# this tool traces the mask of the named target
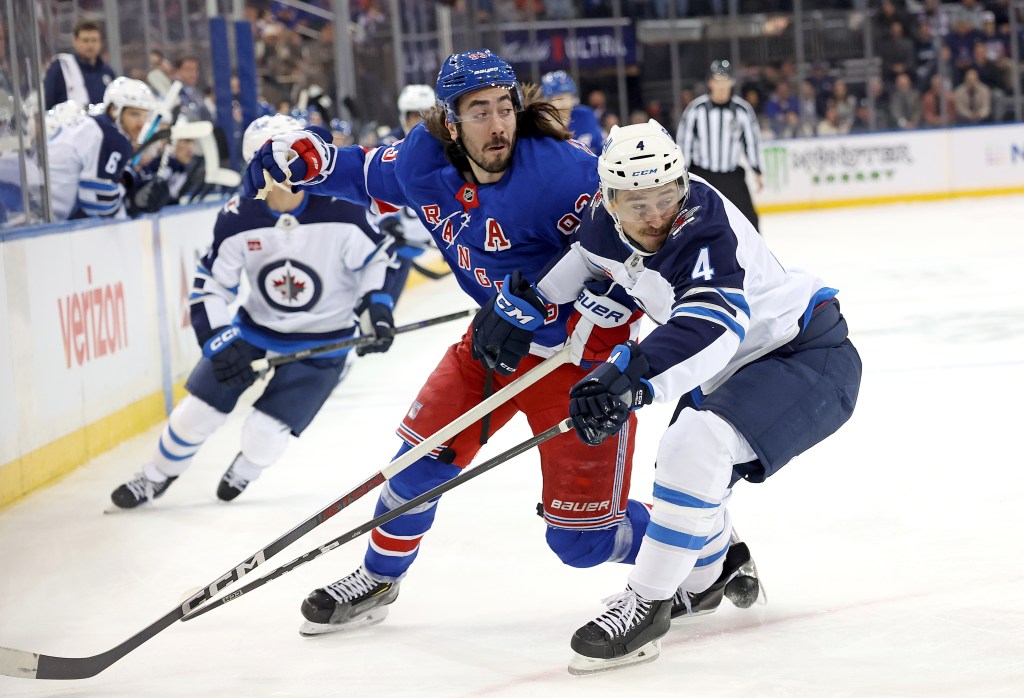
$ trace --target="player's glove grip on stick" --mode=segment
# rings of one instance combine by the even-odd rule
[[[234,326],[225,326],[216,329],[214,335],[203,345],[203,355],[211,361],[214,376],[217,381],[229,386],[244,389],[253,384],[257,377],[250,364],[258,352],[254,347],[243,339],[238,328]]]
[[[535,290],[518,270],[506,277],[501,288],[492,302],[484,304],[473,319],[472,348],[473,358],[482,362],[486,367],[506,376],[514,373],[521,360],[528,354],[534,331],[543,325],[546,318],[546,308]]]
[[[630,412],[652,402],[654,394],[653,385],[643,376],[649,369],[649,363],[635,342],[629,341],[624,344],[616,346],[607,362],[601,364],[570,390],[570,401],[569,412],[578,436],[586,444],[596,446],[619,431],[628,419]]]
[[[382,292],[372,292],[364,295],[355,310],[359,317],[360,331],[361,335],[374,337],[375,341],[369,344],[358,346],[356,350],[358,356],[362,356],[368,353],[382,353],[388,351],[392,344],[395,334],[393,315],[393,300],[391,296]]]

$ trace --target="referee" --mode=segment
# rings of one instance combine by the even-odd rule
[[[748,165],[754,171],[758,192],[762,187],[762,159],[758,120],[750,104],[732,93],[734,83],[729,60],[715,60],[710,67],[708,82],[709,93],[697,98],[687,106],[681,118],[676,137],[690,172],[705,179],[728,199],[758,228],[758,218],[745,179],[745,170],[738,164],[741,154],[745,156]]]

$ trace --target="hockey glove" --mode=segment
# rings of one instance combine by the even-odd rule
[[[355,309],[358,315],[361,335],[375,338],[374,342],[356,347],[357,355],[362,356],[368,353],[382,353],[387,351],[392,344],[395,333],[394,322],[392,313],[393,301],[390,295],[379,291],[365,294]]]
[[[649,369],[648,361],[634,341],[629,341],[615,347],[608,361],[600,365],[570,389],[570,401],[569,412],[578,436],[586,444],[596,446],[619,431],[629,418],[630,412],[653,402],[653,386],[643,376]]]
[[[475,316],[472,325],[472,356],[487,367],[504,376],[514,373],[521,360],[528,354],[534,331],[543,325],[546,318],[546,308],[535,290],[518,270],[507,276],[500,290],[492,302],[484,304]]]
[[[406,260],[412,259],[424,253],[425,248],[411,243],[407,240],[404,234],[404,225],[401,213],[396,213],[382,218],[379,223],[379,227],[380,231],[389,235],[395,240],[396,253],[399,258]]]
[[[270,139],[258,149],[249,163],[242,179],[241,196],[253,199],[266,184],[264,170],[277,182],[288,181],[292,184],[312,185],[322,183],[333,170],[337,156],[337,148],[310,131],[304,130],[277,135]]]
[[[214,335],[203,345],[203,355],[211,361],[214,375],[217,381],[231,387],[245,389],[254,383],[257,376],[249,364],[259,353],[254,347],[243,339],[238,328],[234,326],[225,326],[214,329]]]
[[[132,196],[132,208],[135,213],[155,213],[171,201],[171,196],[168,183],[160,177],[155,177],[139,187]]]
[[[607,359],[614,347],[638,336],[638,327],[634,330],[634,322],[642,317],[641,311],[634,309],[632,301],[623,288],[615,283],[606,279],[588,282],[580,292],[574,307],[574,311],[567,322],[567,331],[570,337],[570,352],[572,361],[586,370]]]

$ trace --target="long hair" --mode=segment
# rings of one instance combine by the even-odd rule
[[[561,122],[558,110],[549,102],[544,100],[539,85],[525,84],[522,89],[523,95],[524,109],[516,115],[516,138],[531,137],[547,137],[561,141],[568,140],[573,136]],[[446,125],[446,115],[443,108],[436,106],[425,114],[425,125],[430,134],[444,144],[446,157],[453,166],[462,171],[470,169],[469,160],[461,145],[453,140]]]

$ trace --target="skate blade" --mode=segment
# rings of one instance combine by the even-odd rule
[[[587,657],[575,653],[571,659],[568,668],[569,673],[576,676],[582,676],[634,666],[651,662],[658,658],[660,654],[660,645],[658,640],[654,640],[635,651],[622,657],[611,659],[599,659]]]
[[[304,637],[314,637],[326,634],[342,632],[348,632],[381,623],[387,617],[388,607],[382,606],[371,610],[359,617],[343,623],[331,624],[322,624],[304,621],[299,630],[299,634]]]

